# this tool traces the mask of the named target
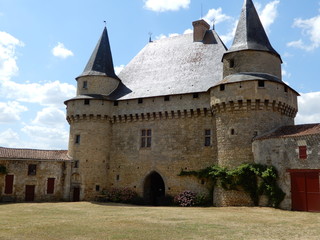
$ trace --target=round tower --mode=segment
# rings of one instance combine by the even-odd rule
[[[218,153],[218,164],[223,167],[234,168],[244,163],[253,163],[252,142],[254,137],[268,132],[281,126],[294,124],[294,118],[297,112],[297,99],[298,93],[286,85],[281,79],[281,57],[272,47],[260,21],[259,17],[251,0],[245,0],[235,37],[233,44],[229,50],[223,55],[223,80],[210,90],[211,96],[211,107],[215,117],[216,121]],[[215,191],[215,204],[219,206],[242,205],[248,205],[252,204],[250,198],[245,194],[238,191],[225,191],[218,187]]]
[[[120,83],[119,79],[114,72],[113,63],[108,36],[106,27],[103,32],[82,74],[76,78],[77,82],[77,96],[66,101],[67,109],[67,119],[70,125],[70,130],[68,154],[72,157],[73,161],[71,187],[71,200],[75,201],[80,200],[93,200],[101,191],[107,187],[107,180],[106,180],[108,161],[110,153],[111,137],[111,133],[110,110],[112,103],[110,95],[115,91]]]

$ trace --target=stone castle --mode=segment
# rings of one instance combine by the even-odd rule
[[[0,148],[0,163],[6,167],[8,172],[5,176],[0,174],[0,193],[3,201],[93,200],[104,190],[115,188],[129,188],[135,191],[150,204],[158,204],[158,200],[167,195],[175,195],[185,190],[208,194],[207,182],[193,177],[179,177],[180,170],[199,170],[215,164],[233,169],[242,163],[259,163],[276,166],[279,173],[279,184],[287,195],[280,207],[287,209],[311,211],[320,211],[319,171],[320,167],[320,124],[293,125],[297,110],[298,93],[282,81],[281,66],[281,56],[271,45],[254,6],[252,0],[245,0],[232,46],[228,50],[216,32],[203,20],[193,22],[194,33],[149,42],[117,76],[114,69],[111,50],[106,27],[103,32],[82,74],[77,77],[77,95],[65,102],[67,109],[67,120],[70,125],[69,151]],[[213,204],[217,206],[252,205],[245,193],[215,188]]]

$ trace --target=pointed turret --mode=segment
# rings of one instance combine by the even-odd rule
[[[104,75],[110,77],[118,78],[115,73],[110,45],[107,31],[106,27],[105,27],[101,36],[88,62],[83,72],[80,76],[95,75]]]
[[[108,96],[116,89],[120,82],[120,80],[115,73],[110,45],[107,30],[107,28],[105,27],[99,40],[85,68],[82,74],[75,79],[78,81],[78,88],[77,95],[81,95],[96,94]]]
[[[251,50],[264,51],[272,53],[280,58],[280,55],[274,49],[270,43],[266,33],[257,12],[252,0],[245,0],[244,3],[241,14],[238,24],[234,40],[232,45],[228,52],[232,52],[246,50]]]

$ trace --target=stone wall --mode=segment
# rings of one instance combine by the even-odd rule
[[[320,153],[320,135],[310,135],[308,136],[291,137],[281,138],[273,138],[261,140],[257,140],[253,142],[253,150],[255,162],[263,164],[271,165],[275,166],[279,174],[279,178],[278,182],[283,191],[287,194],[280,206],[281,208],[291,210],[291,189],[290,174],[287,170],[294,169],[319,169]],[[299,159],[299,146],[304,143],[307,147],[307,159]]]
[[[62,161],[51,161],[29,160],[0,160],[0,164],[6,166],[8,175],[14,175],[13,192],[12,194],[5,194],[5,174],[0,174],[0,198],[4,201],[25,201],[25,191],[26,185],[35,185],[35,196],[34,201],[54,201],[69,200],[69,188],[68,188],[70,179],[68,179],[70,168],[70,162]],[[48,178],[54,178],[54,194],[47,194],[47,184]],[[28,166],[31,164],[36,165],[36,175],[28,175]]]

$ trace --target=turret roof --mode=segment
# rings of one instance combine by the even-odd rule
[[[234,40],[232,45],[226,53],[247,50],[251,50],[266,51],[276,55],[281,59],[280,55],[274,49],[271,45],[268,38],[257,12],[252,0],[245,0],[244,3],[241,14],[238,24]]]
[[[83,72],[79,77],[83,76],[94,75],[106,76],[116,78],[118,79],[114,71],[114,67],[113,63],[111,50],[107,31],[107,28],[105,27],[99,40],[86,66]]]

